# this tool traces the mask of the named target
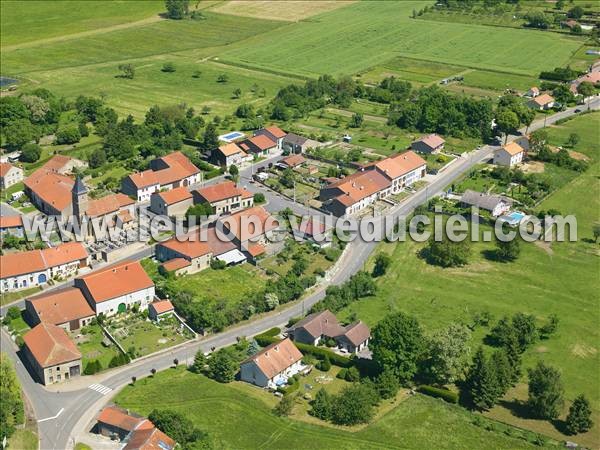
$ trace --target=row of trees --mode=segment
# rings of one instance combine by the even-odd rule
[[[14,369],[8,357],[4,353],[0,353],[0,398],[1,402],[0,413],[0,441],[10,438],[15,431],[17,426],[23,424],[25,420],[23,402],[21,396],[21,389]]]

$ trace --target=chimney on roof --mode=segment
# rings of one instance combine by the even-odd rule
[[[279,351],[279,346],[275,346],[274,349],[275,351]]]

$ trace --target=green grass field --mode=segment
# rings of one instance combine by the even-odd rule
[[[475,68],[508,71],[514,73],[532,75],[549,66],[564,65],[584,41],[553,33],[449,23],[429,23],[408,18],[412,11],[428,4],[427,2],[374,2],[359,2],[332,12],[316,16],[310,21],[302,22],[268,33],[257,36],[221,55],[222,59],[297,74],[312,76],[324,73],[338,74],[359,72],[398,56]]]
[[[450,449],[494,448],[534,448],[525,442],[496,432],[488,432],[473,425],[473,415],[458,407],[446,404],[441,401],[421,396],[410,398],[372,424],[356,432],[328,426],[315,425],[292,419],[276,417],[271,411],[275,400],[264,401],[265,393],[249,385],[236,382],[224,385],[178,368],[161,372],[153,378],[138,380],[134,386],[126,386],[116,397],[117,403],[140,414],[147,414],[155,407],[174,409],[181,412],[194,421],[195,425],[211,434],[219,443],[219,448],[238,449],[275,449],[284,447],[298,449],[374,449],[389,448],[418,449],[427,448]]]
[[[17,45],[39,40],[55,38],[71,34],[121,25],[155,16],[159,13],[164,11],[164,2],[158,0],[150,1],[111,1],[107,2],[97,1],[21,1],[5,0],[0,3],[0,22],[1,26],[0,39],[2,47]]]

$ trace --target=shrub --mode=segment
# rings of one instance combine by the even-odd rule
[[[418,391],[422,393],[436,398],[440,398],[450,403],[454,403],[454,404],[458,403],[458,394],[454,392],[445,389],[437,388],[432,386],[426,385],[422,385],[418,387]]]
[[[355,367],[351,367],[347,369],[345,377],[345,380],[349,382],[355,382],[360,380],[360,374],[357,368]]]
[[[69,127],[56,132],[56,143],[60,145],[63,144],[73,144],[79,142],[81,139],[81,135],[78,127]]]
[[[164,72],[171,73],[176,71],[176,69],[175,65],[171,62],[166,62],[165,64],[164,62],[162,69],[160,69]]]
[[[304,354],[308,354],[322,360],[328,358],[331,364],[335,365],[339,367],[347,368],[353,366],[353,361],[350,359],[343,356],[339,355],[328,349],[314,346],[297,342],[295,342],[296,347]]]
[[[320,370],[325,372],[330,370],[331,368],[331,363],[327,355],[325,358],[317,364],[317,368]]]

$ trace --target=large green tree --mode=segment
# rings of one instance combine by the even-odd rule
[[[9,359],[3,352],[0,356],[0,441],[5,438],[9,438],[14,432],[17,426],[24,422],[24,412],[23,403],[21,397],[21,391],[17,377]]]
[[[529,383],[528,399],[527,403],[533,414],[542,419],[555,419],[559,416],[563,406],[564,400],[563,401],[564,390],[561,378],[560,372],[556,369],[539,360],[536,366],[528,371]]]
[[[373,354],[373,359],[382,370],[389,370],[403,383],[412,379],[416,373],[425,348],[425,340],[420,326],[417,319],[402,312],[398,312],[387,316],[377,324],[373,330],[370,346]]]
[[[591,417],[591,410],[590,403],[582,393],[573,401],[566,419],[566,429],[569,434],[576,434],[586,432],[590,430],[593,424]]]
[[[474,406],[480,410],[488,410],[494,405],[498,397],[498,388],[497,379],[492,366],[486,357],[481,346],[475,353],[472,364],[466,378],[466,385]]]
[[[427,352],[428,356],[425,362],[425,371],[427,376],[433,383],[440,384],[445,384],[454,382],[462,376],[464,369],[467,364],[467,358],[470,352],[470,348],[468,344],[471,336],[471,332],[465,325],[457,323],[453,323],[446,328],[436,333],[429,339]]]
[[[184,18],[188,15],[189,11],[189,0],[165,0],[165,6],[167,10],[167,14],[169,18],[179,20]]]
[[[470,242],[466,239],[459,241],[452,241],[445,235],[440,242],[432,236],[425,250],[425,254],[428,261],[432,264],[444,267],[458,267],[468,264],[471,253],[471,247]]]

